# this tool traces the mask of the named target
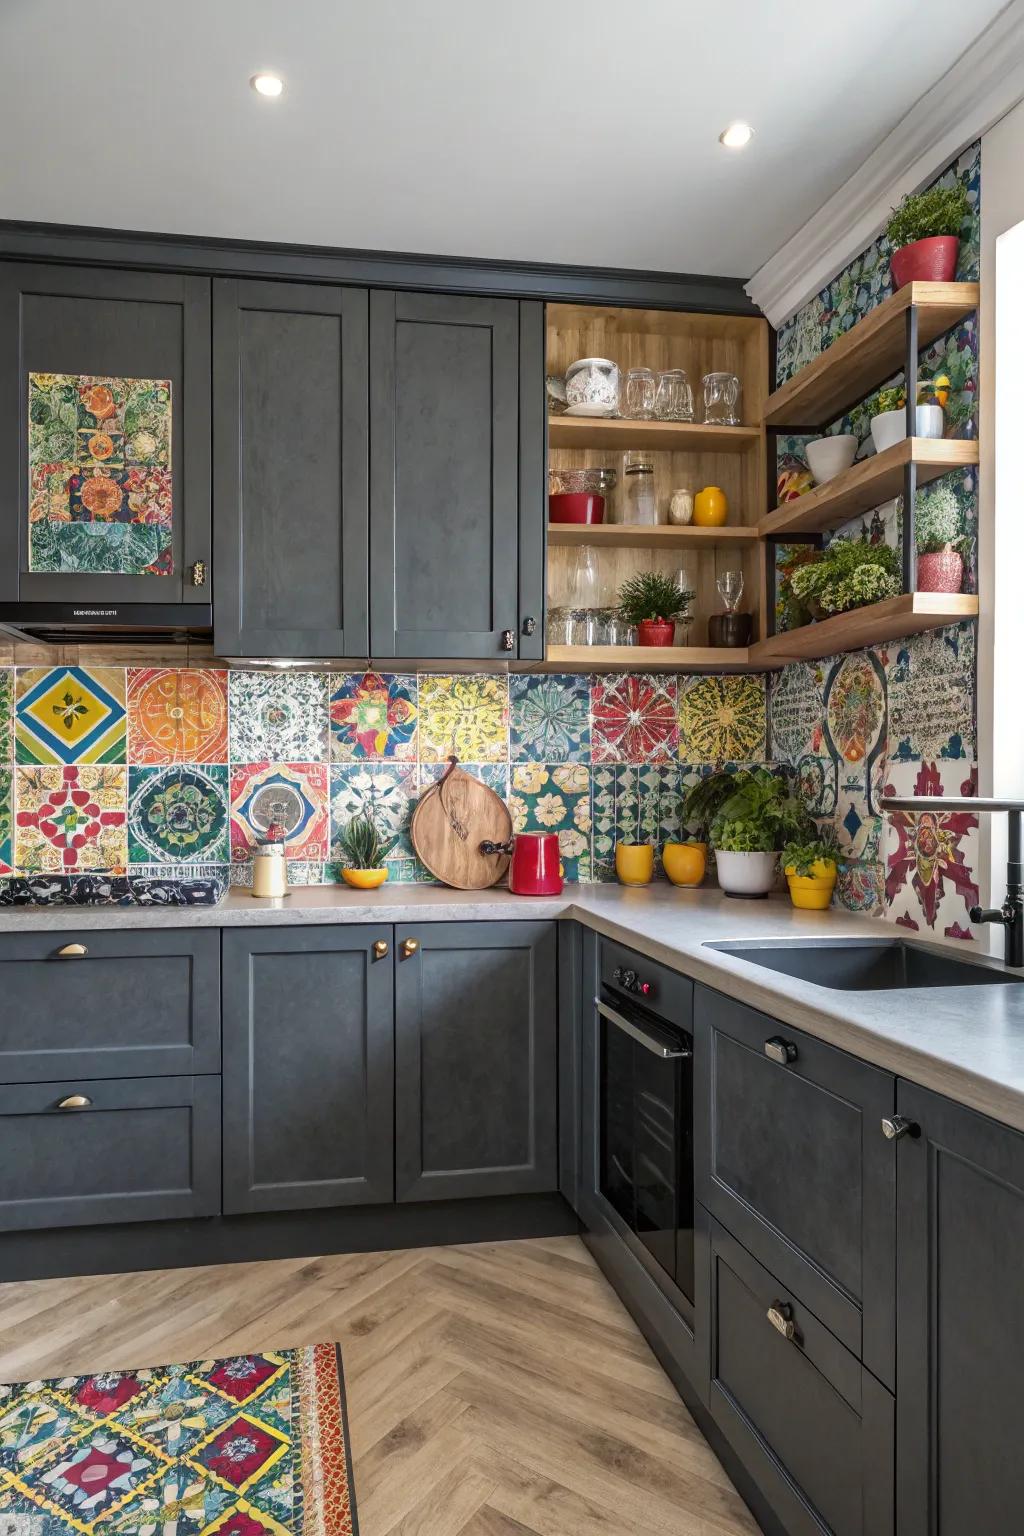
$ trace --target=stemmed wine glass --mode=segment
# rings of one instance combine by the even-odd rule
[[[723,572],[717,577],[716,586],[726,612],[730,614],[736,612],[743,595],[744,579],[742,571],[738,570],[728,570]]]

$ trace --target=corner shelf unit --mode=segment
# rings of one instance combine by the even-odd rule
[[[699,672],[746,672],[764,669],[766,664],[752,665],[750,649],[682,645],[667,647],[615,646],[549,646],[541,670],[570,673],[652,672],[666,671],[676,673]]]
[[[754,670],[772,669],[796,660],[816,659],[976,618],[978,613],[978,599],[976,595],[921,592],[904,594],[768,637],[750,647],[749,660]]]

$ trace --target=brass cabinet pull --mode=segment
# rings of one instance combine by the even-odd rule
[[[408,938],[403,941],[401,946],[402,952],[404,958],[410,958],[415,955],[419,948],[419,941],[411,938]]]
[[[764,1053],[771,1060],[782,1065],[787,1065],[796,1060],[798,1053],[795,1045],[777,1036],[764,1041]]]
[[[73,1094],[60,1101],[57,1105],[57,1109],[64,1111],[71,1111],[84,1109],[90,1107],[92,1103],[91,1099],[84,1095],[80,1094]]]
[[[87,956],[88,952],[87,947],[80,943],[71,943],[64,946],[57,951],[58,957],[69,958],[79,958]]]
[[[192,586],[198,588],[206,585],[207,573],[207,565],[205,561],[200,559],[193,562],[190,571],[190,577]]]
[[[788,1303],[776,1302],[767,1310],[767,1319],[776,1330],[788,1341],[794,1341],[796,1334],[796,1328],[791,1316],[791,1308]]]
[[[373,951],[375,959],[382,959],[388,956],[389,950],[389,945],[387,941],[383,940],[376,940],[373,945]]]

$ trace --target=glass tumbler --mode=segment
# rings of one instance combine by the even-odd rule
[[[646,367],[631,368],[627,374],[625,389],[625,413],[628,419],[649,420],[655,417],[656,381],[653,371]]]
[[[721,425],[739,425],[740,382],[737,376],[726,372],[712,372],[703,376],[702,383],[705,423]]]
[[[658,375],[655,400],[655,414],[658,420],[692,422],[694,413],[692,390],[684,370],[677,368],[663,371]]]

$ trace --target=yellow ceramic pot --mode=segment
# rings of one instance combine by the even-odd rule
[[[694,497],[693,525],[705,527],[717,527],[726,524],[728,515],[728,500],[722,489],[716,486],[706,486]]]
[[[706,844],[698,842],[667,842],[662,849],[663,866],[668,879],[676,886],[699,886],[705,877],[707,852]]]
[[[615,853],[616,872],[620,882],[626,885],[641,886],[651,882],[654,870],[654,850],[651,845],[639,844],[617,843]]]
[[[379,887],[388,879],[388,872],[387,868],[359,869],[342,868],[342,875],[345,882],[352,887],[363,890],[371,890]]]
[[[818,859],[812,867],[810,874],[801,876],[795,873],[795,866],[789,865],[785,870],[792,904],[796,908],[804,910],[824,910],[830,906],[837,876],[837,869],[833,859],[822,860]]]

